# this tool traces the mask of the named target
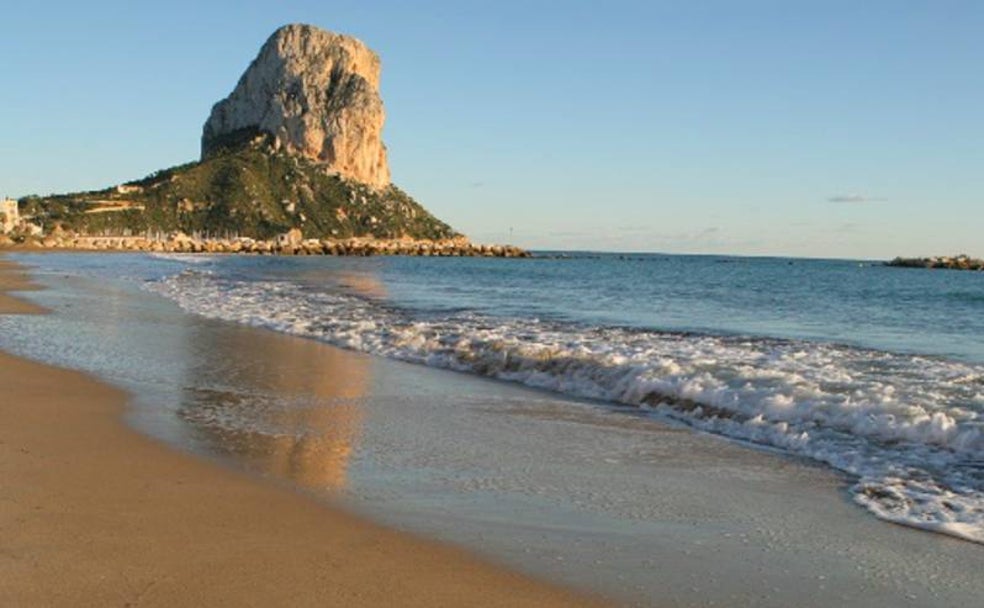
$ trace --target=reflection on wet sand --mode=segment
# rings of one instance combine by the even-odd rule
[[[207,363],[192,371],[183,393],[180,416],[192,424],[198,437],[216,452],[243,460],[248,467],[259,472],[289,479],[311,489],[336,490],[345,487],[348,462],[358,439],[363,416],[362,401],[370,380],[372,362],[367,356],[342,351],[316,342],[270,332],[229,325],[217,332],[194,332],[191,345]]]
[[[335,282],[344,288],[358,295],[376,299],[383,299],[386,295],[386,291],[384,286],[376,277],[362,273],[340,271],[335,273],[332,278]]]
[[[356,269],[315,267],[307,269],[296,276],[294,280],[302,284],[318,286],[333,285],[340,287],[344,291],[359,296],[375,299],[382,299],[386,297],[387,293],[385,285],[374,273],[378,271],[380,265],[377,260],[360,260],[360,268]]]

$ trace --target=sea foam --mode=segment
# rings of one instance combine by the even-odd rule
[[[856,502],[883,519],[984,543],[984,366],[915,355],[896,354],[825,343],[661,332],[614,327],[596,327],[526,318],[502,318],[465,311],[438,316],[417,315],[342,291],[313,289],[289,282],[231,280],[199,267],[148,285],[150,289],[173,300],[189,312],[325,341],[333,345],[420,364],[478,374],[580,397],[639,407],[712,433],[783,450],[828,464],[856,479],[850,491]]]

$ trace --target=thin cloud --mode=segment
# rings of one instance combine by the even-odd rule
[[[873,202],[883,202],[888,200],[884,198],[868,196],[862,194],[850,193],[848,194],[836,195],[828,198],[826,201],[836,203],[852,203],[857,204]]]
[[[720,232],[720,228],[716,226],[708,227],[695,232],[677,233],[671,233],[659,232],[651,226],[639,225],[634,226],[620,226],[615,228],[613,236],[619,235],[629,237],[647,237],[652,240],[667,242],[683,243],[703,241],[711,238],[715,236]]]
[[[553,231],[547,233],[547,236],[557,238],[578,238],[591,236],[595,236],[597,233],[590,232],[586,231]]]
[[[648,233],[654,230],[651,226],[643,225],[633,225],[631,226],[620,226],[615,228],[615,231],[619,233]]]

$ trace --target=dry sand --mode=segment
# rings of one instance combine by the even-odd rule
[[[460,550],[386,529],[288,490],[171,450],[132,431],[121,420],[128,396],[81,373],[46,366],[0,353],[0,606],[559,606],[592,605],[594,601],[493,566]],[[39,308],[2,292],[31,288],[25,276],[13,264],[0,259],[0,313],[36,313]]]

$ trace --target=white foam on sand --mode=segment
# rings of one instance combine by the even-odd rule
[[[851,490],[856,502],[883,519],[984,543],[984,366],[919,356],[889,353],[821,343],[678,334],[544,322],[536,319],[506,319],[462,313],[436,318],[419,318],[346,293],[310,290],[288,282],[241,282],[194,270],[148,285],[151,290],[175,301],[189,312],[317,339],[350,349],[441,368],[463,371],[572,395],[637,406],[714,433],[777,448],[817,460],[858,478]]]

